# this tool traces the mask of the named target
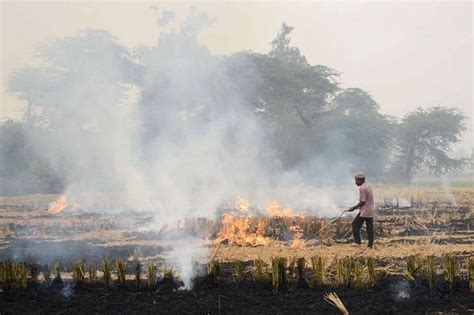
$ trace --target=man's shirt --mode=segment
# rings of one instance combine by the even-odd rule
[[[359,187],[359,201],[365,201],[365,205],[364,206],[360,208],[360,216],[362,217],[373,218],[374,216],[374,199],[372,190],[370,186],[365,182],[360,186]]]

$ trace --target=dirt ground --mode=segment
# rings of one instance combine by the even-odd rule
[[[466,259],[474,255],[474,187],[453,188],[447,193],[444,188],[394,187],[377,187],[378,198],[377,202],[378,214],[375,225],[376,237],[375,249],[351,246],[351,218],[342,218],[321,234],[319,230],[329,222],[331,218],[251,218],[249,228],[250,233],[264,224],[267,242],[265,246],[237,246],[231,242],[223,242],[216,253],[216,236],[221,223],[205,218],[190,218],[174,229],[142,229],[152,220],[153,214],[141,212],[103,213],[82,208],[66,209],[61,214],[50,214],[46,208],[59,196],[51,195],[0,198],[0,260],[12,260],[51,266],[56,259],[62,260],[64,284],[51,286],[43,282],[30,284],[28,288],[0,292],[0,313],[142,313],[146,312],[234,314],[239,313],[301,313],[336,314],[338,310],[324,301],[323,294],[335,291],[352,314],[394,314],[427,313],[474,314],[474,296],[468,288]],[[204,246],[218,261],[229,262],[221,278],[197,277],[191,290],[168,290],[160,286],[148,288],[143,284],[139,289],[131,283],[121,287],[115,283],[111,288],[105,288],[101,281],[95,285],[85,283],[79,284],[71,280],[72,262],[82,259],[99,265],[102,259],[142,259],[144,264],[149,261],[162,262],[173,248],[181,246],[179,242],[188,246]],[[253,260],[261,259],[268,264],[272,257],[305,257],[308,262],[315,255],[324,257],[328,280],[334,275],[334,260],[346,256],[366,258],[375,257],[378,280],[374,289],[357,289],[337,286],[332,282],[323,287],[299,288],[273,294],[270,279],[262,283],[253,282],[251,275]],[[434,255],[437,272],[436,288],[431,291],[421,278],[411,283],[403,277],[407,257],[415,254],[424,257]],[[442,274],[442,255],[453,252],[459,261],[459,275],[454,293],[448,293]],[[240,282],[233,281],[231,261],[243,261],[246,266],[244,280]],[[304,237],[304,246],[292,247],[293,234],[290,226],[300,226]],[[173,240],[166,236],[176,230],[184,231],[191,239]],[[205,236],[209,239],[205,243],[195,240]]]
[[[162,291],[159,287],[151,289],[137,289],[132,285],[121,287],[106,288],[102,285],[83,285],[67,284],[62,287],[39,286],[6,294],[0,294],[0,310],[2,314],[49,313],[65,314],[76,313],[136,313],[193,314],[339,314],[338,310],[324,301],[323,296],[326,292],[335,291],[351,314],[472,314],[474,310],[474,299],[466,287],[460,287],[451,295],[443,288],[431,292],[423,286],[415,284],[405,287],[402,278],[393,277],[382,281],[375,289],[368,291],[356,289],[329,287],[299,289],[291,292],[272,294],[271,283],[257,284],[249,280],[240,283],[202,279],[198,280],[191,291],[180,290],[173,292]],[[398,286],[408,291],[409,296],[398,293]]]

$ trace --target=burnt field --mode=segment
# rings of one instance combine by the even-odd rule
[[[150,225],[155,219],[153,213],[124,211],[102,212],[70,203],[58,212],[51,212],[51,204],[60,196],[52,195],[0,198],[0,248],[1,274],[0,312],[5,313],[40,312],[47,313],[98,312],[224,313],[341,313],[339,309],[325,300],[326,293],[335,292],[350,313],[474,313],[474,259],[474,231],[473,188],[453,188],[448,196],[441,188],[420,188],[379,187],[376,191],[378,198],[378,215],[375,226],[376,237],[375,250],[351,246],[351,218],[345,217],[332,222],[334,218],[319,218],[276,207],[272,215],[242,208],[242,204],[222,210],[219,219],[201,218],[186,218],[174,225]],[[183,282],[185,273],[172,257],[178,248],[200,247],[205,258],[188,257],[192,271],[186,272],[192,276]]]

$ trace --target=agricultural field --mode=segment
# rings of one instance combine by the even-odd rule
[[[85,207],[57,195],[40,195],[0,198],[0,313],[46,312],[113,312],[208,313],[221,314],[244,313],[318,313],[325,314],[352,313],[436,313],[465,314],[474,313],[474,187],[467,185],[455,186],[448,190],[440,186],[427,185],[422,187],[378,186],[374,188],[377,197],[376,240],[374,249],[367,249],[364,229],[362,248],[351,244],[351,218],[346,216],[321,218],[272,204],[267,212],[252,208],[246,200],[241,198],[234,204],[221,210],[218,219],[191,217],[177,223],[175,227],[164,225],[155,229],[145,228],[154,218],[152,212],[114,211],[99,212],[97,207]],[[105,201],[96,198],[98,204]],[[181,263],[189,260],[189,266]]]

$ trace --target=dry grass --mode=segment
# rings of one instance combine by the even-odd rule
[[[134,263],[134,280],[137,287],[140,287],[141,278],[142,266],[139,260],[136,260]]]
[[[412,281],[421,274],[423,265],[423,261],[420,256],[416,255],[410,255],[407,260],[406,270],[406,274],[405,275],[407,279]]]
[[[456,254],[469,253],[474,253],[473,244],[458,244],[454,245],[442,244],[428,244],[424,245],[414,244],[378,244],[376,239],[376,249],[371,249],[355,247],[348,244],[338,244],[334,246],[317,245],[315,246],[308,246],[303,250],[294,250],[289,247],[282,244],[276,243],[272,246],[252,247],[222,246],[216,258],[225,261],[238,259],[245,261],[252,261],[260,259],[269,264],[271,260],[275,255],[289,257],[298,256],[303,257],[307,260],[311,260],[315,253],[322,257],[327,264],[332,264],[336,256],[343,254],[348,256],[365,258],[370,257],[378,259],[387,259],[391,260],[404,259],[416,252],[421,256],[429,256],[442,257],[445,252],[452,252]]]
[[[52,275],[50,267],[47,265],[46,264],[43,268],[42,275],[43,273],[43,278],[46,283],[49,283],[51,280],[51,273]]]
[[[336,282],[338,285],[345,286],[349,285],[350,277],[350,260],[347,256],[346,258],[340,258],[336,259],[336,263],[335,267],[336,271]]]
[[[243,278],[243,265],[242,261],[235,261],[234,264],[234,274],[236,281],[241,281]]]
[[[95,284],[97,280],[97,266],[94,264],[90,264],[89,267],[89,281],[91,284]]]
[[[54,264],[55,278],[54,280],[59,282],[62,281],[61,274],[61,262],[60,260],[56,260]]]
[[[467,263],[468,272],[469,282],[470,291],[473,293],[474,293],[474,256],[472,256],[468,258]]]
[[[156,285],[157,275],[157,268],[155,263],[151,262],[150,261],[147,265],[147,283],[149,287],[152,287]]]
[[[365,279],[363,276],[363,267],[361,261],[358,259],[354,259],[352,263],[352,276],[353,278],[352,283],[355,288],[362,288],[365,284]]]
[[[325,276],[324,261],[322,257],[320,256],[315,256],[311,257],[312,268],[314,273],[314,284],[315,286],[322,285],[325,283]]]
[[[118,282],[123,285],[125,284],[125,279],[127,263],[125,260],[120,259],[116,261],[117,274]]]
[[[375,287],[376,281],[377,281],[375,267],[375,260],[373,257],[369,257],[366,261],[367,269],[368,273],[367,274],[367,278],[366,282],[368,287],[372,288]]]
[[[173,268],[165,265],[163,267],[162,265],[161,271],[163,278],[163,279],[174,280],[175,276],[175,272]]]
[[[75,261],[73,268],[73,280],[77,281],[78,282],[83,282],[85,278],[85,274],[86,272],[85,267],[86,269],[86,264],[85,260]]]
[[[434,256],[429,256],[426,258],[426,262],[425,273],[426,273],[429,286],[430,290],[434,290],[436,271],[434,265]]]
[[[103,272],[104,282],[107,287],[110,287],[111,282],[112,270],[111,264],[109,260],[107,259],[103,259],[102,263],[103,265]]]
[[[298,285],[301,286],[305,286],[307,285],[306,276],[306,259],[303,257],[299,257],[297,260],[296,266],[298,277]]]
[[[208,267],[207,272],[208,270],[208,275],[217,278],[221,275],[221,271],[222,267],[220,261],[214,260],[213,260],[208,263]]]
[[[286,271],[287,267],[286,268],[287,263],[287,259],[283,257],[276,257],[272,259],[272,289],[273,293],[278,293],[281,289],[286,290],[287,288],[287,274],[286,276],[287,270]]]
[[[458,267],[459,269],[457,258],[453,253],[448,253],[444,255],[444,266],[443,264],[445,280],[447,281],[450,292],[454,292],[455,283],[458,272]]]
[[[39,269],[37,264],[32,264],[30,267],[30,269],[31,281],[35,282],[38,281],[39,273]]]
[[[347,309],[343,303],[335,292],[331,292],[324,295],[324,300],[330,304],[336,307],[340,310],[341,314],[345,315],[349,315],[349,313]]]
[[[254,262],[253,275],[254,281],[259,282],[264,281],[266,277],[265,276],[266,263],[263,260],[259,259],[255,259]]]

